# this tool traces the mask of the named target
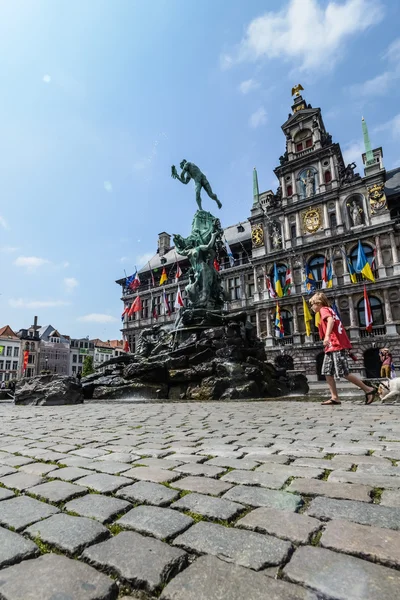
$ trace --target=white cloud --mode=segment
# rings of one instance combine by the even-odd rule
[[[358,33],[380,22],[383,17],[382,3],[371,0],[347,0],[341,4],[331,1],[324,5],[316,0],[291,0],[280,12],[268,12],[250,22],[247,28],[246,34],[236,49],[230,54],[224,54],[220,61],[221,67],[225,69],[241,62],[280,58],[292,60],[302,70],[315,70],[324,65],[324,71],[333,66],[342,53],[346,40],[353,38]]]
[[[5,247],[0,247],[0,252],[7,254],[10,254],[15,252],[19,250],[19,248],[18,247],[4,246]]]
[[[245,95],[252,91],[253,91],[259,88],[260,87],[260,83],[253,79],[249,79],[244,81],[240,83],[239,88],[240,92]]]
[[[67,292],[70,293],[79,285],[79,283],[76,278],[72,277],[68,278],[64,278],[64,285]]]
[[[136,264],[139,265],[139,269],[143,266],[145,266],[153,257],[155,253],[153,252],[147,252],[149,253],[145,253],[136,257]]]
[[[84,322],[103,323],[109,323],[117,321],[117,319],[111,315],[95,313],[92,313],[78,318],[77,320],[80,321]]]
[[[9,305],[14,308],[34,309],[41,308],[51,308],[65,306],[69,305],[69,302],[58,300],[39,301],[33,300],[25,300],[21,298],[16,299],[9,299]]]
[[[259,109],[254,112],[251,116],[249,120],[249,124],[251,128],[256,128],[265,124],[267,120],[266,110],[262,107],[259,108]]]
[[[4,228],[5,229],[9,229],[9,227],[7,222],[0,214],[0,226]]]
[[[34,270],[46,264],[49,264],[51,261],[37,257],[31,256],[32,257],[19,256],[14,262],[15,265],[19,267],[25,267],[29,270]]]
[[[47,74],[45,74],[42,79],[43,82],[47,84],[51,82],[51,76]]]
[[[388,48],[383,56],[384,59],[398,63],[400,59],[400,38],[398,38],[392,42]]]
[[[112,193],[113,189],[112,183],[109,181],[104,181],[104,188],[108,193]]]
[[[392,83],[400,74],[393,71],[386,71],[375,77],[360,84],[355,84],[350,87],[350,91],[353,95],[362,99],[368,96],[381,96],[386,95]]]
[[[119,260],[119,262],[123,263],[128,262],[129,258],[130,257],[122,256]]]
[[[343,151],[343,155],[344,161],[346,165],[352,163],[350,162],[355,162],[359,170],[362,166],[362,155],[365,151],[363,141],[353,141],[344,146]]]
[[[67,261],[65,261],[62,263],[62,267],[64,268],[68,268],[70,265],[71,264]]]
[[[386,122],[374,128],[373,132],[390,131],[394,139],[400,139],[400,113],[394,117]]]

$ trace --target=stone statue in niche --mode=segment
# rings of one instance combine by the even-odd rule
[[[356,200],[352,200],[352,202],[348,204],[347,205],[353,225],[354,226],[359,226],[363,224],[363,210],[359,205]]]
[[[306,173],[305,177],[300,177],[300,179],[303,185],[304,195],[305,198],[309,198],[313,196],[314,194],[314,188],[315,176],[314,172],[310,169],[308,169]]]
[[[280,249],[282,246],[282,238],[279,225],[277,223],[273,223],[271,227],[271,236],[272,248],[275,250]]]

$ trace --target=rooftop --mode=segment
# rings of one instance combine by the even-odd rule
[[[0,328],[0,336],[1,338],[14,339],[19,341],[19,338],[11,328],[9,325],[5,325],[4,327]]]
[[[385,192],[386,196],[390,197],[397,194],[400,194],[400,167],[386,172]]]

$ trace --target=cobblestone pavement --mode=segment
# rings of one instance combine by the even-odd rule
[[[366,406],[348,402],[339,407],[322,407],[316,403],[283,402],[219,403],[86,404],[74,407],[18,407],[0,404],[0,600],[111,600],[121,598],[176,600],[394,600],[400,597],[400,438],[399,407],[387,405]]]

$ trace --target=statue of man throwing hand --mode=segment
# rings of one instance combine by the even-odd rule
[[[202,210],[201,191],[202,187],[205,190],[209,197],[215,201],[220,209],[222,205],[216,194],[214,194],[210,185],[206,177],[197,166],[193,163],[183,160],[180,164],[181,171],[181,175],[179,175],[174,164],[171,169],[171,175],[174,179],[178,179],[182,184],[188,184],[191,179],[195,182],[196,200],[199,209]]]

